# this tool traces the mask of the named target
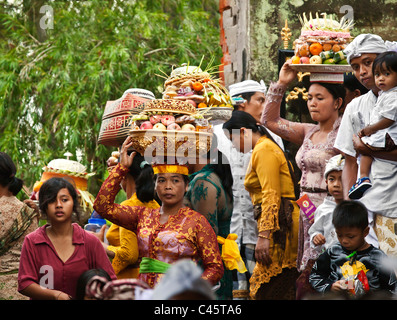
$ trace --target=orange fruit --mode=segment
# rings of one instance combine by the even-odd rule
[[[319,43],[314,43],[312,44],[311,44],[309,49],[311,54],[314,55],[319,55],[323,50],[323,46]]]
[[[299,49],[299,54],[301,57],[308,56],[309,56],[309,46],[306,44],[302,45]]]
[[[207,108],[207,105],[204,103],[199,103],[198,108]]]
[[[334,44],[336,45],[333,45],[332,50],[333,52],[337,52],[341,50],[341,48],[338,44]]]
[[[326,51],[330,51],[332,48],[332,44],[328,43],[324,43],[326,44],[323,44],[323,50]]]
[[[298,56],[294,56],[293,58],[292,56],[291,63],[294,64],[299,64],[300,62],[300,57]]]

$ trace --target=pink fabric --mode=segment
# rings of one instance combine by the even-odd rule
[[[350,32],[339,32],[333,31],[315,30],[305,30],[301,31],[301,36],[309,36],[307,37],[314,36],[320,36],[332,38],[349,38],[351,37]]]
[[[74,223],[73,226],[73,242],[75,249],[71,257],[65,263],[60,259],[53,245],[47,235],[45,229],[48,225],[43,226],[26,236],[22,249],[18,277],[18,291],[21,291],[33,283],[39,284],[43,286],[50,286],[53,279],[53,287],[48,289],[60,290],[75,298],[77,281],[80,275],[84,272],[90,269],[100,268],[105,270],[109,274],[113,280],[117,279],[113,270],[112,266],[100,241],[93,235],[82,229],[79,225]],[[53,276],[50,275],[53,271]]]
[[[285,139],[300,146],[295,159],[298,166],[302,172],[300,186],[306,188],[327,189],[323,175],[325,169],[326,161],[338,153],[333,147],[341,121],[339,117],[334,123],[332,131],[328,134],[326,142],[314,145],[311,140],[312,135],[319,130],[319,124],[292,122],[280,117],[280,106],[286,90],[286,87],[277,83],[271,83],[266,96],[266,101],[261,121],[270,130]],[[310,256],[310,242],[308,231],[311,225],[305,214],[301,210],[299,222],[298,253],[297,265],[299,270],[303,270]],[[300,196],[307,194],[316,207],[322,203],[327,193],[315,193],[301,192]],[[303,256],[306,251],[305,259]]]
[[[328,135],[326,143],[321,143],[314,145],[311,140],[312,135],[319,130],[319,126],[315,126],[307,133],[301,146],[296,155],[295,161],[302,172],[301,182],[301,187],[326,189],[326,184],[324,176],[326,161],[339,153],[333,148],[333,147],[340,124],[342,118],[338,118],[335,122],[332,130]]]
[[[326,161],[338,153],[333,147],[340,124],[342,118],[338,118],[335,122],[332,131],[328,134],[326,143],[313,144],[311,138],[314,133],[320,129],[317,125],[310,130],[305,137],[303,143],[297,152],[295,160],[302,173],[300,184],[305,188],[314,188],[326,190],[326,184],[324,176]],[[311,224],[306,216],[301,209],[300,216],[300,225],[298,255],[297,263],[298,269],[303,270],[305,267],[309,259],[313,257],[310,247],[310,239],[308,233]],[[301,192],[300,196],[307,195],[317,208],[321,204],[322,204],[328,192],[317,193],[305,192]]]

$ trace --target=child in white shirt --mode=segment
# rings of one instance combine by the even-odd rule
[[[329,195],[325,198],[323,202],[316,210],[314,214],[314,222],[308,231],[312,248],[316,248],[319,255],[322,251],[338,241],[332,222],[332,214],[337,204],[343,201],[342,176],[342,172],[344,165],[344,160],[341,154],[333,157],[327,162],[324,174]]]
[[[312,266],[323,251],[326,248],[338,241],[332,223],[333,212],[337,204],[343,201],[343,192],[341,176],[345,161],[341,154],[333,157],[326,163],[324,174],[329,195],[324,200],[322,204],[318,206],[314,214],[314,222],[308,231],[310,239],[311,250],[307,250],[307,253],[310,257],[305,269],[298,278],[297,283],[296,299],[300,300],[306,295],[314,292],[314,290],[309,283],[309,278]]]

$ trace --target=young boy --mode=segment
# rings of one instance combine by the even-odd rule
[[[326,249],[337,242],[337,238],[334,227],[332,223],[332,215],[336,205],[343,201],[342,176],[342,172],[344,165],[344,160],[342,155],[336,155],[329,160],[326,165],[324,175],[326,182],[329,195],[325,198],[323,202],[316,210],[314,214],[314,222],[308,231],[310,238],[312,248],[317,248],[316,252],[320,252],[323,247]]]
[[[336,235],[335,230],[332,224],[332,214],[337,204],[343,201],[342,178],[342,172],[344,165],[344,160],[342,155],[336,155],[327,161],[324,173],[324,177],[328,194],[321,205],[319,205],[314,213],[314,221],[308,231],[310,239],[310,250],[305,250],[302,261],[307,261],[306,266],[297,280],[296,299],[299,300],[303,298],[307,295],[313,293],[313,289],[309,282],[309,277],[311,273],[311,269],[315,261],[324,250],[338,241]]]
[[[393,293],[396,287],[396,277],[394,271],[388,267],[386,261],[387,257],[384,252],[367,243],[364,238],[369,234],[368,217],[368,212],[364,205],[355,201],[342,201],[334,210],[332,222],[336,231],[337,236],[339,243],[328,248],[318,259],[314,265],[310,276],[309,281],[313,288],[320,293],[337,292],[345,292],[349,289],[355,289],[350,287],[352,281],[346,281],[360,279],[362,269],[368,281],[370,292],[381,291]],[[361,286],[365,288],[364,282]]]

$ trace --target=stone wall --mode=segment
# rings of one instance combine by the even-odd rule
[[[220,12],[221,16],[220,20],[221,28],[221,44],[223,52],[223,56],[222,60],[224,73],[223,75],[225,83],[228,85],[248,78],[248,60],[250,55],[249,50],[249,25],[248,21],[249,5],[249,1],[229,0],[220,0]]]

